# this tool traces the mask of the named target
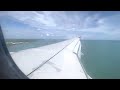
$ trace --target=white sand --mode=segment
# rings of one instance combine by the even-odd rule
[[[79,45],[81,45],[78,38],[74,39],[61,42],[54,44],[49,45],[37,48],[30,49],[26,50],[23,50],[13,54],[12,56],[15,62],[22,71],[27,75],[44,62],[50,58],[62,49],[67,45],[68,45],[67,47],[45,64],[40,68],[38,69],[34,72],[28,76],[29,78],[34,79],[51,79],[51,78],[55,79],[59,78],[58,79],[62,78],[60,79],[86,79],[86,77],[81,65],[77,57],[73,52],[77,52]],[[75,46],[76,44],[76,48]]]

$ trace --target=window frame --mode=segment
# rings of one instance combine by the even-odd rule
[[[13,60],[9,52],[6,44],[5,41],[1,26],[0,27],[0,79],[28,79],[28,78],[18,67]]]

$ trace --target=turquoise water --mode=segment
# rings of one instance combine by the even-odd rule
[[[82,43],[82,51],[84,55],[82,57],[82,62],[84,66],[84,67],[89,75],[93,78],[98,79],[117,79],[119,78],[120,80],[120,41],[114,40],[85,40],[81,41]]]
[[[64,39],[57,39],[59,40],[55,39],[8,39],[10,40],[6,40],[6,42],[9,52],[17,52],[23,50],[30,49],[31,48],[35,48],[47,45],[53,44],[59,42],[64,41]]]

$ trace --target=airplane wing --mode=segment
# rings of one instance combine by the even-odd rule
[[[73,38],[75,39],[68,40],[61,42],[49,45],[43,46],[41,47],[24,50],[14,53],[11,54],[14,61],[24,74],[28,76],[29,78],[34,79],[85,79],[89,78],[89,77],[85,71],[83,67],[80,59],[81,59],[81,43],[79,38]]]

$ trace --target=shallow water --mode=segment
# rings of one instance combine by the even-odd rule
[[[26,49],[39,47],[51,44],[59,42],[64,41],[63,39],[58,39],[60,40],[54,39],[45,39],[47,40],[41,39],[35,39],[27,40],[29,39],[23,40],[19,40],[15,39],[13,40],[6,40],[6,43],[8,48],[10,52],[16,52],[21,50],[25,50]]]
[[[101,79],[101,78],[106,79],[117,79],[119,78],[120,80],[120,41],[116,40],[85,40],[81,41],[82,43],[82,51],[84,55],[82,55],[82,62],[87,72],[92,78],[96,78]]]

